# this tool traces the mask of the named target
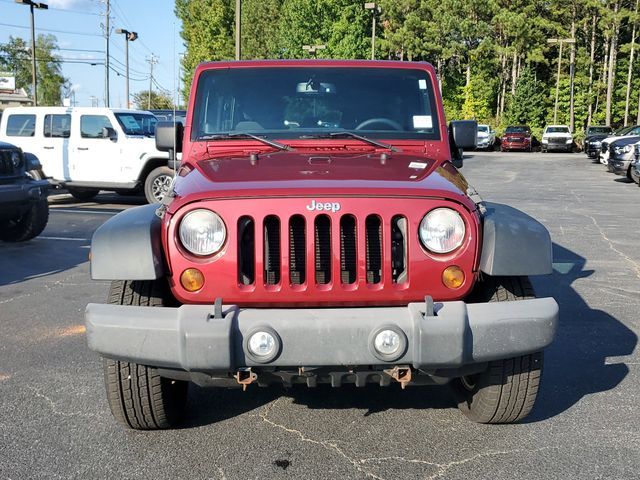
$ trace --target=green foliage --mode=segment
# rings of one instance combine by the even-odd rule
[[[363,0],[243,0],[242,58],[306,58],[313,55],[303,50],[303,45],[326,45],[315,53],[318,58],[371,58],[372,15],[376,15],[376,59],[429,61],[436,67],[442,84],[443,101],[448,118],[473,118],[496,126],[511,123],[527,123],[537,132],[553,119],[559,44],[548,44],[547,39],[575,37],[574,117],[577,131],[586,126],[591,109],[591,123],[604,123],[607,85],[603,71],[609,53],[607,47],[615,37],[617,57],[611,103],[612,123],[619,124],[624,118],[627,76],[631,46],[635,47],[635,60],[632,66],[630,118],[635,122],[640,92],[640,42],[632,37],[633,24],[640,21],[640,14],[634,13],[636,0],[377,0],[378,11],[365,10]],[[188,51],[183,63],[185,69],[185,93],[189,88],[193,70],[200,61],[231,59],[234,55],[234,0],[176,0],[176,13],[183,23],[182,36]],[[570,123],[569,61],[572,46],[564,44],[558,104],[558,123]],[[592,25],[595,20],[594,58],[591,62]],[[636,30],[636,37],[640,37],[640,25]]]
[[[133,95],[133,101],[138,109],[146,110],[149,109],[172,109],[174,105],[172,98],[167,93],[161,92],[151,91],[151,101],[149,105],[149,90],[143,90]]]
[[[36,40],[36,70],[38,94],[38,104],[42,106],[54,106],[61,105],[61,99],[62,89],[68,80],[62,76],[59,58],[57,54],[58,47],[56,37],[52,35],[39,35]],[[23,88],[32,95],[32,81],[31,44],[18,37],[10,37],[8,42],[0,45],[0,70],[14,72],[16,76],[16,88]]]

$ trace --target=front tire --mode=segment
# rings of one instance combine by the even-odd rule
[[[144,189],[145,196],[149,204],[160,203],[168,191],[174,176],[174,171],[166,166],[162,166],[156,168],[149,173],[145,180]]]
[[[470,420],[480,423],[500,424],[517,422],[529,414],[534,405],[538,392],[543,364],[543,352],[536,352],[531,354],[489,362],[488,368],[481,373],[456,379],[451,384],[459,408]],[[476,287],[468,299],[469,302],[503,302],[535,298],[535,294],[527,277],[494,277],[486,276]]]
[[[11,220],[0,228],[0,239],[7,242],[20,242],[27,241],[36,237],[41,234],[47,224],[49,215],[49,206],[46,198],[34,203],[28,211],[16,220]]]
[[[127,428],[138,430],[154,430],[172,428],[179,424],[186,404],[188,388],[188,382],[169,379],[160,376],[153,367],[104,358],[103,363],[105,388],[110,409],[116,421]],[[154,281],[113,281],[110,289],[108,303],[120,305],[147,306],[159,307],[172,305],[175,303],[164,280]]]

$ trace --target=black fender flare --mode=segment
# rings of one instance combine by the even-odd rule
[[[544,225],[525,213],[512,207],[497,203],[483,202],[483,234],[482,249],[480,261],[480,270],[488,275],[497,276],[518,276],[543,275],[552,273],[552,243],[549,232]]]
[[[161,219],[156,213],[158,205],[151,204],[124,210],[108,220],[94,232],[91,244],[91,279],[96,280],[155,280],[165,275],[165,269],[161,241]]]

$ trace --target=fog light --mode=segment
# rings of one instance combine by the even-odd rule
[[[374,347],[378,353],[387,356],[393,355],[397,353],[401,346],[401,342],[400,335],[396,332],[392,330],[383,330],[376,335],[374,341]]]
[[[271,361],[276,357],[280,348],[280,341],[276,332],[270,329],[260,329],[249,335],[245,345],[247,351],[257,362],[264,363]]]
[[[190,292],[194,292],[201,289],[204,284],[204,276],[200,270],[194,268],[190,268],[183,271],[180,277],[180,283],[184,289]]]
[[[464,283],[465,277],[463,270],[459,267],[454,265],[446,268],[442,274],[442,278],[443,284],[447,287],[451,289],[457,289],[461,287]]]

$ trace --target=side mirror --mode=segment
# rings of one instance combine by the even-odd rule
[[[103,127],[102,130],[102,138],[107,138],[113,142],[117,141],[117,133],[114,128],[108,127]]]
[[[178,153],[182,152],[182,144],[184,128],[181,122],[167,122],[163,121],[156,124],[155,131],[155,136],[156,148],[161,151]]]
[[[461,120],[459,121],[451,121],[449,127],[450,135],[456,147],[464,149],[476,148],[477,134],[477,121],[473,120]]]

